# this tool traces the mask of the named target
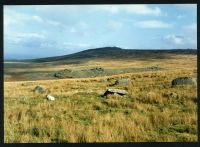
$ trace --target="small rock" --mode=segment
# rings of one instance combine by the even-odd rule
[[[90,70],[95,71],[103,71],[105,70],[101,67],[98,67],[94,68],[90,69]]]
[[[178,96],[178,94],[174,92],[170,93],[170,96],[174,98],[177,98]]]
[[[40,86],[36,86],[34,90],[35,93],[44,93],[46,90],[44,87]]]
[[[70,69],[64,69],[64,72],[72,72],[72,70]]]
[[[55,99],[56,98],[50,95],[47,95],[47,99],[50,100],[54,101]]]
[[[160,70],[161,68],[157,66],[150,66],[152,67],[147,67],[147,69],[152,70]]]

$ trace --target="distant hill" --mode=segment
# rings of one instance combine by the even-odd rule
[[[195,49],[177,49],[161,50],[147,49],[149,50],[133,49],[124,49],[116,47],[102,47],[104,48],[100,48],[90,49],[86,50],[72,54],[60,56],[51,57],[27,60],[25,61],[34,62],[50,62],[57,61],[75,64],[86,60],[97,59],[134,59],[132,58],[139,59],[147,60],[156,58],[154,59],[170,58],[170,55],[179,54],[197,54],[197,50]]]

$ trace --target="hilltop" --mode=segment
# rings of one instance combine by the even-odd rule
[[[45,62],[62,61],[60,62],[66,61],[66,63],[79,63],[83,61],[83,60],[100,59],[133,59],[131,58],[140,59],[146,59],[144,60],[152,59],[161,59],[170,58],[170,55],[181,54],[181,55],[186,54],[193,54],[193,55],[197,53],[197,50],[193,49],[175,49],[171,50],[169,49],[163,50],[147,49],[149,50],[133,49],[124,49],[117,47],[104,47],[100,48],[90,49],[79,52],[72,54],[60,56],[51,57],[34,59],[28,60],[24,60],[22,61],[40,62]]]

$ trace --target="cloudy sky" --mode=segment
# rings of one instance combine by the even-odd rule
[[[127,49],[170,49],[197,48],[197,4],[161,4],[148,4],[146,5],[59,5],[55,6],[51,5],[47,6],[4,6],[4,59],[14,58],[19,59],[44,57],[69,54],[86,49],[109,46],[115,46]]]

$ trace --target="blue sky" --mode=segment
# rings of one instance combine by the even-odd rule
[[[68,5],[30,6],[4,6],[4,59],[14,58],[17,59],[36,58],[70,54],[87,49],[108,46],[115,46],[127,49],[172,49],[197,48],[197,4],[153,4],[141,5],[135,4],[137,5]]]

